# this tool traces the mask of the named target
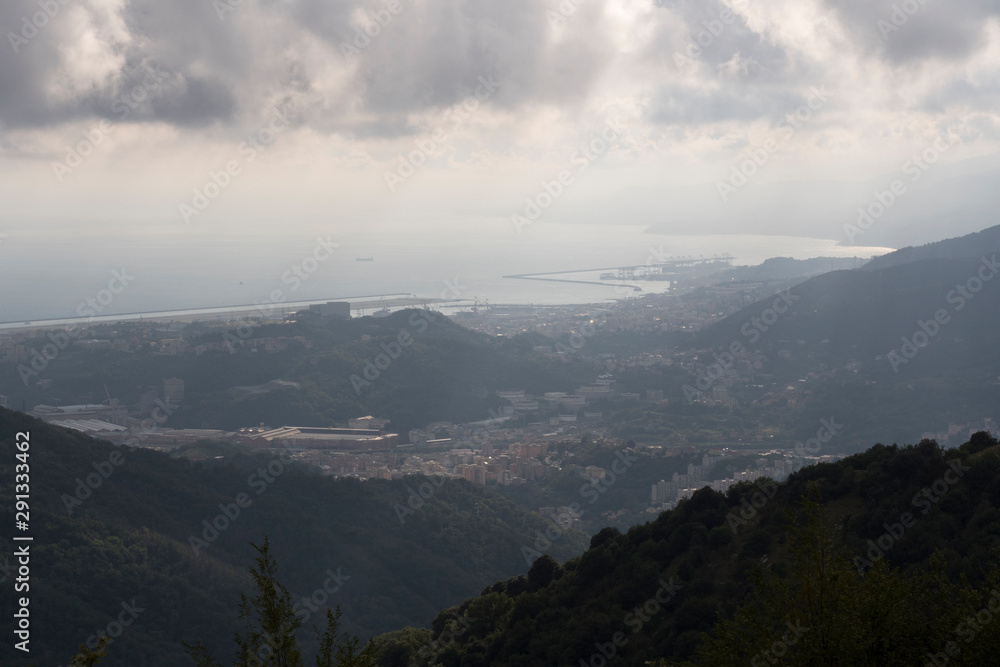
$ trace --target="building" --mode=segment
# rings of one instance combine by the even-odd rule
[[[81,339],[73,342],[73,345],[87,350],[100,350],[113,349],[112,341],[105,339]]]
[[[115,436],[123,435],[128,430],[126,427],[99,419],[77,419],[69,417],[62,419],[53,419],[49,422],[51,424],[85,433],[95,438],[115,442],[121,439]]]
[[[545,475],[545,466],[537,461],[528,461],[521,466],[523,470],[523,478],[529,480],[542,479]]]
[[[529,443],[527,444],[522,444],[520,450],[522,456],[532,458],[536,458],[546,453],[547,449],[547,443]]]
[[[456,472],[462,475],[463,478],[475,484],[484,485],[486,484],[486,470],[484,466],[480,465],[461,465],[456,467]]]
[[[101,404],[87,404],[83,405],[58,406],[40,405],[35,406],[29,414],[48,422],[69,419],[77,420],[114,418],[121,410],[113,407]]]
[[[678,483],[662,480],[652,485],[651,494],[651,501],[655,504],[659,504],[676,501],[679,489]]]
[[[165,378],[163,381],[163,392],[164,402],[168,405],[178,405],[184,400],[184,380],[176,378]]]
[[[174,339],[164,339],[159,342],[160,350],[159,348],[160,353],[170,355],[176,355],[184,353],[188,346],[187,342],[182,338],[178,338]]]
[[[611,393],[611,387],[607,384],[594,384],[580,387],[576,391],[576,395],[584,397],[587,401],[601,398],[609,397]]]
[[[345,451],[383,451],[394,447],[398,442],[398,434],[386,433],[370,429],[353,429],[285,426],[280,428],[263,430],[257,429],[246,429],[241,432],[239,441],[250,448],[280,448],[287,447],[295,449],[325,449]]]
[[[497,390],[496,395],[500,398],[511,402],[518,401],[522,401],[526,399],[525,391],[521,390]]]
[[[705,480],[708,471],[705,467],[692,464],[689,464],[687,468],[687,475],[691,483],[699,483]]]
[[[387,419],[376,418],[372,416],[365,416],[363,417],[348,419],[348,426],[352,429],[373,429],[378,430],[383,428],[391,421]]]

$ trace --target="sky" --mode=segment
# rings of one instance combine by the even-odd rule
[[[448,0],[37,0],[8,0],[0,5],[0,142],[0,235],[27,235],[59,247],[171,237],[185,239],[404,228],[434,234],[502,226],[520,235],[545,222],[660,225],[668,232],[792,234],[871,244],[900,245],[885,224],[858,241],[849,228],[895,180],[906,184],[888,207],[897,232],[916,229],[940,237],[977,228],[996,201],[993,171],[999,168],[1000,6],[993,0]]]

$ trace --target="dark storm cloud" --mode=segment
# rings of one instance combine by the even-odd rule
[[[471,94],[482,75],[503,82],[490,104],[511,107],[534,103],[563,103],[584,99],[595,78],[614,58],[600,23],[601,2],[593,0],[567,19],[566,32],[556,45],[545,11],[558,5],[536,0],[510,0],[502,4],[486,0],[400,0],[400,8],[368,43],[356,30],[390,16],[385,0],[351,0],[335,3],[311,0],[283,3],[243,1],[220,18],[210,1],[190,0],[166,3],[150,0],[133,0],[117,10],[127,33],[107,50],[121,62],[116,71],[71,94],[52,94],[66,68],[66,46],[87,39],[85,22],[70,16],[71,1],[16,54],[9,51],[0,59],[0,121],[6,126],[40,126],[89,117],[120,118],[120,101],[142,85],[150,66],[161,74],[157,85],[141,91],[142,100],[129,106],[126,122],[161,121],[181,126],[205,124],[260,110],[263,96],[298,93],[324,111],[303,116],[324,129],[346,129],[351,121],[340,118],[346,101],[320,99],[309,73],[332,67],[352,73],[350,94],[359,96],[359,108],[378,119],[366,119],[363,133],[377,132],[382,122],[389,137],[406,129],[405,114],[454,105]],[[9,29],[39,9],[34,2],[18,0],[0,5],[0,24]],[[322,42],[326,49],[325,62],[301,46],[306,34]],[[82,0],[76,10],[94,8]]]
[[[39,127],[77,119],[96,118],[133,121],[163,121],[181,126],[203,124],[231,116],[236,102],[232,89],[238,65],[237,51],[219,28],[220,21],[209,3],[187,0],[162,6],[140,0],[126,5],[122,19],[127,32],[124,39],[116,40],[107,15],[95,10],[93,5],[68,1],[45,3],[49,7],[58,7],[40,28],[39,4],[20,0],[0,5],[0,25],[4,29],[6,48],[0,57],[0,123],[8,127]],[[106,39],[105,54],[119,63],[114,71],[94,80],[75,92],[63,81],[68,78],[67,69],[90,64],[72,62],[82,41]],[[36,29],[26,28],[25,16]],[[193,72],[195,62],[201,72]]]
[[[707,65],[709,74],[738,55],[740,60],[753,64],[747,68],[746,76],[753,79],[775,80],[786,74],[791,64],[785,50],[749,28],[742,16],[718,0],[699,1],[695,0],[657,0],[655,6],[663,13],[671,13],[682,22],[682,34],[678,35],[671,24],[665,21],[660,23],[658,37],[650,47],[650,53],[657,55],[665,65],[668,61],[675,68],[683,67],[678,58],[687,58]],[[738,9],[752,6],[752,0],[737,0],[731,4]]]
[[[733,120],[752,120],[762,117],[774,117],[792,107],[797,94],[790,90],[797,85],[815,84],[821,76],[791,59],[785,49],[749,28],[742,16],[717,0],[702,2],[691,0],[657,0],[655,5],[661,13],[674,15],[679,22],[661,21],[654,38],[644,55],[672,74],[671,81],[657,87],[650,101],[648,118],[651,122],[670,124],[701,124]],[[745,9],[753,3],[748,0],[738,0],[731,5],[738,9]],[[698,83],[691,83],[686,77],[694,72]]]
[[[129,0],[41,0],[60,9],[26,42],[0,44],[0,127],[42,128],[69,121],[105,118],[128,123],[163,122],[183,128],[255,119],[278,98],[295,102],[298,123],[355,137],[394,137],[420,131],[418,114],[444,110],[469,97],[483,76],[502,83],[487,101],[492,108],[521,112],[548,105],[571,111],[588,103],[604,83],[632,85],[637,90],[618,89],[618,95],[636,94],[654,123],[696,123],[778,117],[793,107],[802,90],[822,83],[830,62],[813,62],[763,27],[752,30],[738,12],[768,0],[650,0],[644,21],[623,29],[636,30],[636,50],[623,49],[616,18],[638,6],[618,0],[583,0],[554,27],[549,17],[572,0],[241,0],[221,15],[210,0]],[[888,62],[901,78],[926,58],[962,59],[986,44],[986,21],[1000,13],[995,0],[819,0],[831,8],[855,48],[843,55],[869,54],[874,69]],[[923,106],[931,110],[948,102],[941,94],[950,89],[964,104],[981,108],[996,101],[993,83],[960,84],[955,75],[924,95]],[[8,0],[0,4],[0,30],[18,36],[24,23],[40,11],[38,0]],[[898,26],[892,25],[893,5],[918,8]],[[377,36],[358,32],[366,26],[372,31],[381,16]],[[898,28],[883,35],[878,20]],[[150,67],[157,72],[156,85],[147,85]]]
[[[566,20],[562,39],[556,44],[545,11],[558,5],[530,0],[511,0],[502,4],[484,0],[460,3],[449,0],[436,0],[409,8],[414,16],[401,15],[390,37],[375,44],[370,57],[364,62],[370,77],[366,82],[369,106],[378,111],[419,109],[424,106],[448,106],[468,96],[478,77],[492,73],[503,82],[502,92],[493,103],[512,106],[527,102],[559,103],[581,98],[598,73],[613,57],[596,15],[601,5],[583,6]]]
[[[41,28],[31,22],[32,15],[41,10],[35,3],[24,0],[0,3],[0,29],[4,35],[0,48],[0,119],[9,124],[49,123],[69,115],[69,110],[61,110],[49,103],[43,87],[38,84],[59,64],[59,56],[54,47],[57,33],[51,19],[42,14],[45,21]]]
[[[986,25],[989,19],[1000,16],[1000,5],[993,0],[823,0],[824,4],[834,10],[850,39],[866,52],[895,65],[916,63],[931,58],[954,60],[964,59],[986,45]]]

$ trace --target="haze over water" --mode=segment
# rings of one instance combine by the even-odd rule
[[[831,240],[785,236],[737,235],[686,236],[647,234],[643,226],[577,225],[541,222],[517,235],[508,220],[463,233],[459,230],[430,238],[411,228],[363,232],[202,238],[194,245],[189,238],[136,242],[85,242],[58,252],[37,243],[13,253],[15,238],[11,239],[0,267],[0,284],[12,285],[16,279],[22,289],[9,294],[0,316],[6,322],[76,316],[78,305],[107,286],[112,271],[125,268],[132,281],[101,314],[110,314],[243,305],[271,301],[273,290],[281,290],[280,303],[384,294],[410,294],[425,298],[489,300],[491,304],[514,303],[552,304],[597,302],[621,297],[624,293],[609,286],[504,279],[504,275],[656,264],[663,257],[733,255],[735,264],[757,264],[771,257],[869,257],[890,251],[886,248],[844,247]],[[312,261],[319,238],[339,244],[329,261]],[[667,282],[645,282],[642,293],[667,290]],[[591,280],[583,274],[556,277]]]

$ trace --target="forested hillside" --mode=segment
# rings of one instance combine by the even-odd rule
[[[342,605],[345,628],[364,637],[407,625],[427,624],[441,610],[493,582],[526,571],[521,546],[534,543],[547,522],[487,489],[466,483],[413,477],[398,481],[329,480],[275,455],[235,457],[220,465],[202,465],[150,451],[116,447],[0,408],[0,496],[14,498],[15,433],[30,432],[31,591],[32,652],[29,661],[7,641],[0,648],[0,662],[6,665],[54,665],[67,663],[80,645],[114,622],[125,605],[142,611],[109,648],[108,666],[186,665],[181,641],[203,640],[224,657],[237,624],[238,595],[250,585],[245,569],[252,560],[251,542],[270,536],[287,585],[312,623],[320,623],[325,605]],[[2,510],[7,555],[0,558],[8,584],[12,580],[14,507],[11,501]],[[582,552],[586,536],[570,529],[550,550],[560,560]],[[6,610],[16,607],[13,586],[3,585],[0,600]],[[12,616],[3,622],[5,635],[12,636]],[[411,490],[429,497],[411,500]]]
[[[499,406],[496,389],[522,388],[535,395],[550,391],[570,391],[593,380],[599,371],[593,363],[578,360],[568,364],[533,352],[536,337],[495,338],[467,330],[440,314],[409,309],[381,318],[338,319],[321,317],[304,311],[294,323],[260,323],[253,321],[227,329],[192,326],[189,351],[174,355],[159,354],[148,345],[135,351],[85,350],[71,346],[46,368],[45,379],[52,381],[44,389],[33,382],[25,388],[14,365],[0,364],[0,385],[10,387],[10,405],[63,404],[101,402],[107,396],[137,396],[169,376],[185,380],[185,399],[171,414],[167,426],[232,429],[265,423],[272,426],[344,424],[349,418],[372,414],[391,419],[391,428],[401,434],[434,421],[478,421],[490,419]],[[289,341],[287,349],[266,352],[255,349],[246,341],[278,336]],[[254,392],[239,388],[256,387],[279,378],[300,386]],[[140,325],[121,323],[100,330],[107,336],[113,328]],[[200,355],[191,351],[199,345],[215,346]],[[49,341],[43,338],[36,341],[39,348]]]
[[[768,655],[793,665],[916,665],[956,644],[949,664],[988,665],[1000,645],[1000,625],[995,622],[996,601],[986,614],[992,589],[1000,583],[996,570],[1000,540],[1000,446],[984,432],[959,449],[944,451],[930,440],[911,447],[877,446],[839,462],[802,469],[781,486],[767,480],[735,486],[725,496],[706,488],[652,522],[622,533],[608,528],[592,538],[589,551],[560,565],[542,556],[525,576],[501,581],[439,616],[430,637],[442,648],[436,656],[442,665],[644,665],[653,660],[711,665],[769,664]],[[381,664],[403,666],[409,634],[399,633],[382,638],[383,646],[398,644],[396,657]],[[466,619],[456,631],[453,618]],[[414,654],[420,665],[434,664]]]

